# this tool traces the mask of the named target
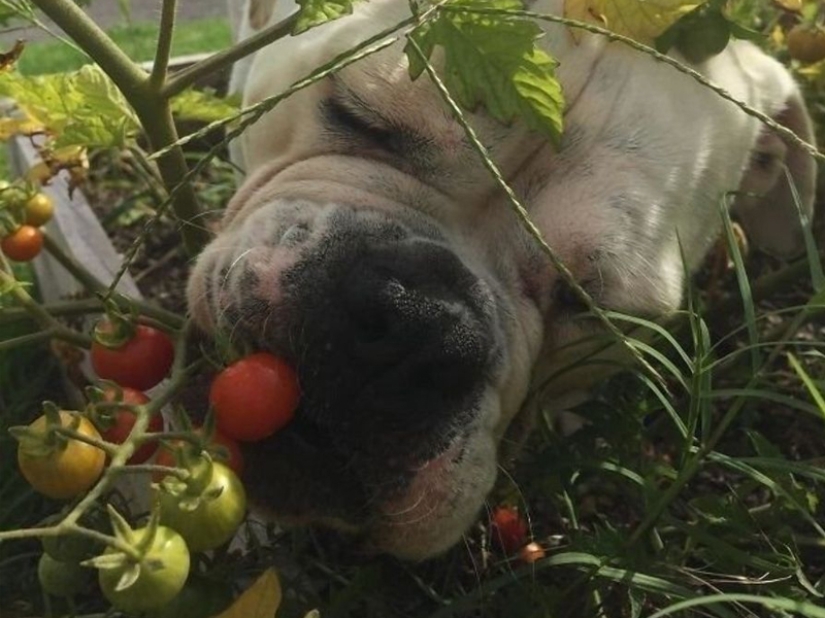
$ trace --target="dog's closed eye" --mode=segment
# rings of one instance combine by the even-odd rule
[[[357,110],[336,98],[330,98],[323,105],[325,118],[330,129],[345,136],[361,138],[368,140],[370,144],[390,153],[402,153],[408,138],[403,131],[383,124],[379,119],[360,109]]]
[[[570,283],[560,278],[554,285],[552,295],[555,309],[559,312],[572,315],[586,312],[588,309],[586,304],[579,294]],[[582,287],[587,293],[592,295],[586,284],[582,283]]]

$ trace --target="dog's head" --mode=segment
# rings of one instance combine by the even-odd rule
[[[281,521],[323,524],[363,533],[373,547],[404,557],[423,558],[453,545],[475,518],[496,477],[498,443],[526,397],[532,373],[540,357],[551,357],[588,329],[575,325],[578,301],[527,232],[431,84],[423,79],[411,83],[400,49],[395,46],[293,95],[249,130],[240,145],[249,176],[229,206],[221,233],[199,258],[188,287],[192,314],[204,329],[286,358],[297,368],[303,397],[294,422],[274,437],[248,446],[247,486],[254,500]],[[626,170],[600,177],[607,152],[595,139],[585,117],[571,114],[565,146],[558,152],[519,124],[507,128],[478,113],[469,118],[505,175],[532,212],[546,238],[597,301],[612,308],[650,315],[677,306],[683,281],[674,225],[638,208],[655,188],[639,186],[633,195],[624,186]],[[259,54],[249,68],[247,103],[282,90],[304,73],[403,16],[407,3],[387,1],[367,3],[355,16],[279,42]],[[603,53],[603,41],[585,41],[580,47],[581,59],[571,62],[571,75]],[[748,151],[744,148],[732,166],[733,189],[744,171]],[[574,91],[588,80],[570,77],[568,84]],[[706,245],[712,235],[703,230],[695,242]]]

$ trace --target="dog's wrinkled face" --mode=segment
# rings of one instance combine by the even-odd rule
[[[283,356],[297,368],[303,397],[294,422],[274,437],[248,447],[247,485],[254,500],[281,521],[324,524],[361,533],[370,547],[408,558],[426,558],[454,544],[476,516],[496,477],[498,443],[525,399],[532,374],[585,331],[575,320],[578,302],[531,239],[430,83],[423,79],[410,83],[400,46],[392,47],[292,96],[245,133],[240,152],[249,177],[228,208],[223,231],[199,259],[188,286],[192,315],[205,330]],[[604,109],[622,77],[662,82],[654,62],[623,69],[624,59],[604,54],[605,41],[586,39],[565,56],[569,40],[555,32],[567,96],[576,103],[568,110],[565,142],[558,151],[518,125],[505,127],[481,115],[471,115],[472,124],[552,247],[600,305],[637,314],[658,314],[679,305],[683,274],[678,238],[686,245],[694,267],[714,236],[716,198],[739,184],[758,130],[752,120],[722,107],[715,118],[701,90],[684,108],[703,110],[676,148],[662,139],[673,122],[646,114],[641,101]],[[248,104],[280,91],[309,70],[406,15],[407,2],[379,0],[359,5],[354,16],[277,43],[260,52],[249,68],[244,97]],[[717,156],[701,142],[714,130],[708,117],[728,131],[741,128],[741,141],[726,140]],[[673,86],[675,106],[694,84]],[[682,201],[708,202],[686,213]],[[782,101],[763,106],[767,114],[782,109]]]

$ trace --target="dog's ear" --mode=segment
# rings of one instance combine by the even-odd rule
[[[813,157],[769,128],[763,127],[739,190],[755,196],[737,198],[734,211],[744,226],[750,242],[760,249],[778,257],[792,257],[803,250],[804,240],[800,219],[788,178],[789,173],[799,198],[799,207],[809,221],[813,213],[817,169]],[[803,140],[813,144],[815,139],[812,124],[799,90],[795,86],[783,108],[774,116],[774,120],[792,131]]]

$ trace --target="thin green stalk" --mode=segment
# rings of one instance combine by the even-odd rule
[[[76,279],[91,293],[95,294],[106,295],[109,289],[98,280],[80,263],[71,256],[52,238],[48,234],[44,234],[44,248]],[[132,307],[136,308],[140,314],[157,320],[161,323],[173,328],[180,328],[184,322],[184,318],[174,313],[150,304],[125,297],[119,293],[115,292],[110,295],[119,308],[127,310]]]
[[[103,304],[97,299],[82,299],[80,300],[60,301],[40,306],[53,317],[70,317],[92,313],[103,312]],[[0,325],[17,324],[15,323],[31,321],[33,318],[27,311],[18,308],[4,307],[0,313]]]
[[[119,447],[119,445],[96,439],[85,434],[74,430],[68,427],[54,427],[54,432],[76,441],[82,442],[99,449],[103,451],[110,456],[114,454]]]
[[[88,348],[91,344],[91,339],[85,335],[63,325],[59,322],[34,300],[17,280],[11,275],[0,269],[0,284],[31,317],[36,321],[43,331],[49,332],[52,336],[81,347]]]
[[[50,329],[48,330],[44,330],[0,341],[0,352],[4,352],[35,343],[40,343],[48,341],[54,337],[55,333]]]
[[[195,64],[175,74],[165,85],[160,92],[167,99],[173,97],[206,76],[211,75],[225,68],[290,33],[297,19],[297,11],[280,22],[269,27],[223,51],[218,52]]]
[[[171,51],[172,40],[174,31],[177,4],[177,0],[163,0],[157,47],[152,70],[149,80],[150,87],[156,92],[160,92],[164,85],[166,78]]]

